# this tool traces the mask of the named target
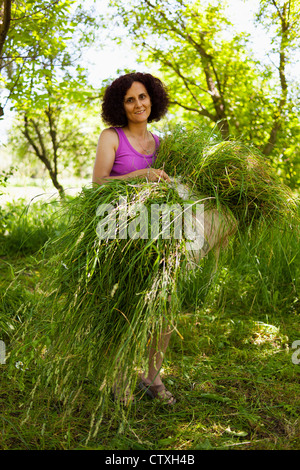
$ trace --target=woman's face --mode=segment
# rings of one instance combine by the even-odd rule
[[[150,97],[145,87],[142,83],[138,82],[133,82],[131,87],[128,89],[124,98],[124,107],[128,122],[139,123],[147,121],[149,116],[151,112],[151,102]]]

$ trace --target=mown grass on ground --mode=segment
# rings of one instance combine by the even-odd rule
[[[23,382],[7,376],[8,364],[1,364],[0,399],[0,449],[107,449],[192,450],[231,449],[248,450],[258,449],[279,450],[300,449],[299,355],[292,345],[300,339],[299,302],[296,294],[284,300],[278,286],[266,302],[257,303],[253,285],[255,277],[248,279],[243,276],[242,269],[228,271],[228,266],[224,265],[214,286],[204,303],[191,294],[180,317],[178,328],[183,338],[173,335],[163,370],[165,383],[177,398],[177,403],[170,409],[137,394],[137,402],[121,425],[110,422],[109,412],[104,418],[96,434],[88,440],[90,420],[95,404],[95,384],[87,383],[77,407],[67,419],[60,401],[50,401],[46,389],[39,390],[32,413],[28,415],[28,403],[36,378],[35,370],[22,370],[22,356],[15,366]],[[0,322],[2,335],[1,340],[5,341],[9,361],[10,342],[15,328],[22,326],[26,315],[44,315],[35,310],[36,300],[47,293],[40,290],[40,280],[46,274],[42,254],[37,254],[37,250],[51,232],[60,228],[49,223],[53,212],[39,212],[38,208],[23,231],[14,226],[14,237],[2,236],[0,266],[0,291],[1,299]],[[40,228],[33,238],[32,227]],[[26,310],[20,309],[24,302],[29,306]]]

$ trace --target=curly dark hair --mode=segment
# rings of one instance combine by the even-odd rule
[[[147,122],[158,121],[166,114],[169,103],[169,99],[167,90],[164,84],[157,78],[148,73],[143,73],[137,72],[123,75],[115,80],[106,88],[103,99],[102,106],[102,118],[105,123],[114,127],[124,127],[127,123],[127,119],[123,103],[127,91],[134,82],[139,82],[144,85],[151,99],[151,112]]]

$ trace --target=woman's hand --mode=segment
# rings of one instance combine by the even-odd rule
[[[161,169],[157,169],[150,168],[146,169],[146,173],[145,175],[148,181],[152,181],[153,182],[157,181],[162,180],[170,182],[170,178],[169,177],[165,172],[165,171]]]

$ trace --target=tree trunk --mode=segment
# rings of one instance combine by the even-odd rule
[[[203,47],[195,43],[195,46],[199,53],[206,80],[207,88],[211,97],[213,104],[215,112],[215,120],[222,136],[224,140],[228,139],[229,135],[229,124],[226,113],[225,106],[225,101],[220,91],[220,87],[217,86],[219,81],[217,72],[213,64],[213,57],[205,52]]]
[[[24,121],[24,129],[23,134],[33,149],[36,155],[46,167],[49,173],[51,179],[54,186],[58,191],[62,199],[65,195],[64,193],[64,189],[58,181],[57,174],[57,169],[56,164],[53,170],[51,162],[48,158],[46,148],[44,144],[43,138],[39,129],[38,124],[34,120],[30,120],[35,130],[38,139],[39,145],[38,145],[30,134],[29,125],[29,120],[25,114]]]
[[[11,0],[4,0],[2,5],[1,12],[2,21],[0,24],[0,60],[2,56],[2,51],[10,25],[11,17]]]
[[[5,41],[9,30],[11,18],[11,0],[4,0],[1,6],[1,12],[0,10],[2,20],[0,24],[0,67],[1,69],[2,61],[2,52]],[[0,104],[0,117],[4,115],[4,111],[2,106]]]
[[[288,86],[285,74],[286,58],[286,49],[288,42],[288,35],[289,23],[287,19],[287,12],[288,4],[289,3],[285,2],[281,14],[279,13],[281,24],[281,37],[279,57],[279,75],[281,90],[281,96],[279,101],[278,106],[274,113],[273,124],[268,141],[264,147],[262,153],[267,156],[271,153],[276,143],[278,133],[282,125],[284,117],[283,115],[285,106],[287,101]],[[276,8],[277,6],[275,1]]]

